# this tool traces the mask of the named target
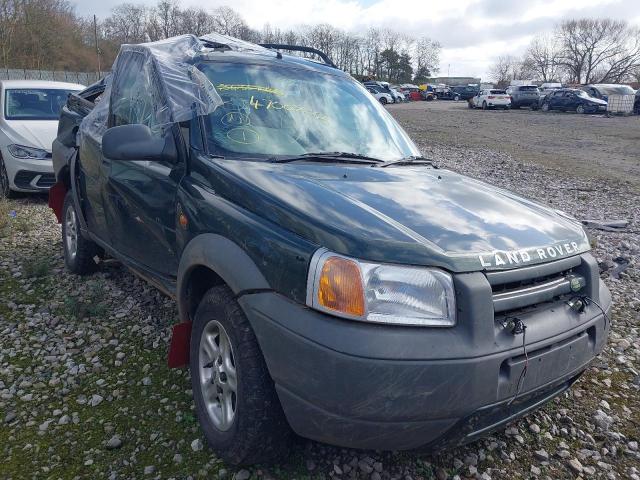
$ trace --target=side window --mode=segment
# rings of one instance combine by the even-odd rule
[[[142,54],[133,52],[119,60],[127,64],[123,66],[119,65],[118,69],[121,74],[115,79],[114,86],[112,90],[110,106],[111,110],[111,126],[117,126],[131,124],[143,124],[149,127],[154,133],[159,134],[161,130],[161,126],[169,121],[163,121],[161,103],[151,64],[145,62]]]

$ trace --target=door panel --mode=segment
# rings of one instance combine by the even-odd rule
[[[103,162],[101,149],[101,145],[97,143],[96,139],[89,135],[84,135],[79,145],[80,181],[80,190],[83,196],[87,201],[83,204],[88,228],[90,232],[106,243],[110,243],[111,239],[109,232],[107,217],[105,211],[104,191],[109,171],[109,165]]]
[[[167,162],[133,161],[113,161],[108,181],[110,216],[114,219],[113,233],[117,250],[149,269],[164,275],[175,275],[177,271],[177,258],[175,249],[176,197],[178,184],[184,173],[183,164],[173,165]]]
[[[175,248],[176,202],[177,186],[184,173],[185,160],[183,155],[177,163],[144,160],[122,161],[112,160],[103,156],[103,162],[109,166],[105,192],[106,215],[112,232],[113,244],[116,250],[153,274],[164,276],[171,276],[177,274],[177,260]],[[153,64],[145,61],[140,54],[132,52],[126,60],[127,68],[117,71],[123,71],[122,78],[115,78],[110,105],[109,126],[116,126],[134,124],[142,124],[149,127],[153,135],[175,142],[180,138],[179,128],[157,112],[168,112],[162,90],[156,81],[157,73]]]

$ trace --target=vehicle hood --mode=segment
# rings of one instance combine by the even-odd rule
[[[8,138],[11,143],[39,148],[51,152],[53,140],[57,137],[58,120],[4,120],[3,125],[3,129]]]
[[[606,106],[608,103],[607,101],[593,97],[589,97],[591,98],[584,98],[583,100],[585,101],[593,104]]]
[[[250,162],[220,161],[221,165],[238,181],[246,182],[246,188],[229,187],[228,194],[235,197],[234,201],[321,246],[343,254],[375,261],[424,265],[439,265],[454,271],[469,271],[514,268],[574,255],[589,249],[589,243],[584,231],[579,223],[553,210],[489,185],[449,171],[424,166],[379,168],[312,164],[293,164],[279,165]],[[257,192],[257,198],[241,193],[247,189]]]

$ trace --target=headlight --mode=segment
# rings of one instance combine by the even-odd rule
[[[317,310],[350,319],[377,323],[403,325],[449,327],[454,326],[456,322],[455,294],[451,275],[444,271],[432,268],[369,263],[346,257],[320,249],[314,256],[311,262],[308,280],[307,295],[307,305]]]
[[[49,152],[37,148],[13,144],[7,146],[7,147],[11,155],[17,158],[32,159],[45,159],[50,156]]]

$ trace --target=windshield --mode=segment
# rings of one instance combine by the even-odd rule
[[[79,90],[51,89],[7,89],[5,92],[5,108],[4,115],[7,120],[58,120],[61,109],[66,102],[68,94]]]
[[[576,91],[576,94],[581,97],[588,98],[592,98],[587,92],[583,91]]]
[[[396,160],[421,155],[411,140],[379,102],[361,85],[349,78],[294,68],[273,68],[269,66],[217,62],[198,65],[213,84],[224,103],[205,118],[205,128],[210,153],[227,157],[273,158],[323,152],[346,152],[386,160]]]

